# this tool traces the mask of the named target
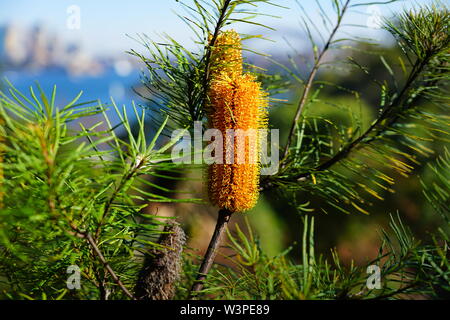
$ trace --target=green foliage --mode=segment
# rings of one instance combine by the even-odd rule
[[[348,267],[344,267],[336,250],[332,250],[332,260],[328,260],[322,255],[317,255],[315,250],[314,217],[307,214],[303,217],[303,232],[301,242],[301,263],[293,261],[288,255],[292,247],[274,257],[270,257],[259,245],[259,240],[254,234],[247,220],[247,235],[237,226],[235,236],[228,232],[229,246],[233,252],[232,256],[226,257],[232,262],[228,268],[218,266],[208,280],[203,295],[217,299],[391,299],[448,299],[450,292],[449,232],[450,220],[448,179],[450,164],[450,155],[446,149],[444,155],[438,158],[435,164],[428,164],[433,170],[436,179],[434,183],[427,184],[422,182],[425,196],[434,209],[441,215],[443,224],[436,230],[430,230],[427,243],[420,241],[414,237],[410,229],[404,225],[399,215],[390,217],[389,231],[380,230],[381,244],[376,258],[356,267],[353,263]],[[380,267],[381,288],[370,289],[367,284],[370,273],[368,267],[375,265]]]
[[[261,25],[253,21],[256,16],[263,15],[257,11],[258,4],[267,4],[278,6],[274,2],[267,0],[214,0],[210,1],[200,0],[190,0],[179,2],[185,11],[184,15],[178,14],[179,18],[192,30],[195,36],[196,50],[192,51],[186,48],[179,42],[168,35],[164,35],[162,41],[154,41],[144,35],[140,36],[138,40],[146,49],[146,53],[142,54],[135,50],[129,52],[144,62],[148,72],[142,73],[142,82],[148,92],[139,94],[147,101],[150,109],[155,111],[154,121],[159,124],[161,114],[168,115],[175,125],[184,128],[192,126],[195,121],[206,121],[205,117],[204,108],[207,102],[207,89],[209,85],[211,64],[211,52],[219,33],[224,27],[228,27],[238,23]],[[264,77],[268,83],[274,83],[272,77]],[[245,36],[244,40],[253,36]]]
[[[305,216],[303,220],[304,227],[301,247],[302,259],[301,263],[296,263],[286,255],[292,248],[270,259],[260,247],[248,224],[248,236],[237,227],[236,235],[228,234],[230,248],[236,253],[228,258],[232,262],[233,268],[217,267],[210,277],[203,292],[205,296],[216,299],[270,299],[292,300],[341,299],[400,299],[416,297],[439,299],[446,298],[450,293],[449,280],[450,272],[448,258],[448,233],[439,240],[435,238],[430,245],[421,245],[412,235],[399,218],[391,217],[390,227],[392,235],[382,231],[382,243],[377,257],[363,266],[343,267],[336,251],[332,250],[332,260],[330,261],[315,253],[314,236],[314,217]],[[369,266],[380,266],[381,289],[367,287],[368,278],[371,274]]]
[[[298,2],[302,13],[304,30],[311,43],[312,64],[305,76],[293,57],[289,57],[290,67],[269,58],[282,72],[271,74],[247,63],[247,68],[257,75],[271,95],[294,89],[298,98],[282,155],[279,173],[261,179],[261,191],[279,189],[294,204],[303,217],[302,260],[299,264],[290,258],[291,248],[274,256],[266,253],[248,224],[246,232],[237,227],[235,236],[229,233],[229,247],[235,254],[227,258],[231,266],[215,266],[203,292],[205,297],[232,299],[390,299],[418,296],[432,298],[448,297],[450,275],[448,258],[449,152],[434,148],[434,141],[448,142],[449,34],[449,10],[443,5],[423,7],[401,14],[395,22],[386,21],[384,27],[393,37],[404,55],[387,57],[379,50],[379,59],[386,70],[384,79],[376,78],[361,58],[366,54],[374,55],[375,41],[348,37],[343,30],[348,27],[345,20],[350,9],[373,3],[347,0],[332,0],[335,16],[328,16],[317,0],[327,37],[319,33],[320,29]],[[189,130],[195,120],[206,122],[204,110],[210,78],[211,50],[220,31],[233,25],[245,23],[263,27],[254,20],[259,4],[277,5],[269,0],[188,0],[180,2],[186,13],[179,16],[194,32],[197,49],[190,50],[169,35],[158,43],[142,35],[138,38],[147,51],[144,55],[134,50],[129,52],[142,60],[148,70],[141,79],[149,94],[141,93],[148,101],[150,110],[111,106],[120,120],[120,124],[113,124],[107,115],[108,107],[99,102],[79,103],[80,94],[66,106],[56,107],[56,86],[49,97],[39,88],[30,88],[29,98],[11,86],[0,93],[0,138],[3,152],[0,217],[0,297],[15,299],[115,299],[134,298],[130,288],[134,287],[145,254],[161,249],[159,239],[165,224],[163,218],[144,212],[149,202],[202,202],[198,199],[184,198],[182,191],[158,185],[154,178],[179,179],[186,167],[172,163],[168,152],[176,141],[162,144],[164,132],[171,125]],[[378,256],[366,265],[344,267],[334,249],[331,260],[316,253],[313,212],[361,212],[368,215],[373,199],[383,200],[382,192],[391,192],[397,176],[407,177],[427,158],[436,153],[436,164],[428,166],[435,174],[433,182],[422,181],[425,197],[448,224],[430,235],[429,243],[418,242],[399,218],[391,218],[390,232],[383,232]],[[320,77],[325,67],[339,75],[343,66],[372,78],[379,91],[377,105],[367,106],[374,116],[364,120],[362,93]],[[196,275],[195,255],[186,255],[176,298],[186,298]],[[367,266],[374,264],[381,267],[383,285],[381,290],[367,289]],[[67,267],[76,264],[81,269],[83,285],[80,290],[67,290]],[[157,122],[156,132],[149,142],[147,116]],[[317,106],[335,107],[336,118],[318,112]],[[101,115],[105,118],[89,127],[84,126],[86,118]],[[331,87],[346,97],[338,100],[327,94]],[[357,56],[352,53],[364,47],[368,49]],[[336,61],[327,59],[331,52],[335,53]],[[311,203],[316,195],[324,201]],[[258,36],[243,35],[244,40]],[[347,55],[345,63],[339,58]]]
[[[438,214],[445,220],[448,225],[450,225],[449,209],[450,207],[450,192],[449,194],[450,186],[450,154],[447,148],[446,149],[442,156],[438,157],[435,164],[427,164],[434,174],[435,180],[430,185],[421,180],[424,195],[428,201]]]
[[[167,172],[178,170],[165,153],[174,142],[155,148],[162,126],[150,142],[145,139],[145,111],[139,112],[133,107],[139,131],[136,136],[132,135],[131,124],[124,106],[121,112],[113,101],[113,107],[121,121],[118,125],[113,126],[106,114],[106,107],[99,103],[78,103],[81,94],[64,107],[59,108],[55,106],[56,86],[49,99],[39,87],[37,93],[30,87],[30,99],[11,86],[8,95],[0,93],[0,115],[4,122],[1,131],[2,140],[6,142],[3,150],[5,155],[2,166],[5,178],[0,188],[4,194],[3,207],[0,211],[0,276],[2,297],[19,298],[25,293],[27,297],[52,299],[61,298],[124,298],[112,274],[106,271],[101,256],[95,253],[94,246],[98,248],[106,261],[126,286],[134,285],[135,277],[140,266],[139,252],[145,252],[158,247],[157,240],[164,222],[155,215],[144,214],[142,210],[149,201],[167,202],[194,201],[198,200],[162,196],[158,187],[152,183],[152,175],[162,170]],[[66,288],[67,270],[68,265],[78,265],[83,275],[83,285],[81,290],[70,291]],[[87,128],[83,124],[83,118],[103,113],[105,119]],[[126,139],[119,139],[115,130],[125,130]],[[81,128],[76,131],[75,124]]]
[[[356,210],[366,214],[370,212],[371,199],[384,200],[379,191],[390,191],[395,181],[395,175],[409,176],[422,159],[435,153],[428,145],[437,140],[448,142],[448,132],[449,39],[448,28],[450,15],[448,8],[435,6],[419,8],[399,16],[397,22],[386,22],[385,27],[398,42],[404,53],[404,57],[399,57],[396,68],[390,66],[384,57],[379,55],[391,79],[384,80],[372,79],[380,90],[380,105],[375,107],[377,117],[365,128],[361,112],[355,112],[355,108],[330,102],[321,94],[326,88],[332,86],[352,97],[356,105],[361,97],[360,93],[318,79],[317,71],[324,66],[330,67],[333,63],[329,61],[325,63],[322,58],[330,50],[343,50],[347,45],[340,44],[352,40],[357,43],[362,41],[336,37],[348,9],[352,7],[352,1],[345,1],[344,5],[337,8],[334,28],[320,49],[314,42],[314,66],[305,81],[292,67],[293,81],[301,86],[301,95],[279,173],[261,180],[262,190],[281,188],[302,195],[313,194],[322,198],[329,205],[320,207],[322,211],[338,210],[347,213]],[[328,118],[309,114],[309,110],[321,103],[327,103],[336,108],[349,121],[333,122]],[[350,56],[347,63],[370,77],[371,71]],[[300,196],[299,209],[310,208]],[[356,176],[365,178],[363,182],[352,178]],[[400,67],[402,72],[393,74]]]

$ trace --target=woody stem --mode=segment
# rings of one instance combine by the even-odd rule
[[[197,277],[192,287],[189,298],[191,299],[195,298],[195,295],[203,288],[204,282],[217,254],[217,250],[220,245],[223,234],[231,217],[232,214],[233,213],[225,209],[219,210],[216,226],[208,247],[197,275]]]

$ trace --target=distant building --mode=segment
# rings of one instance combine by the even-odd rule
[[[3,27],[3,31],[0,35],[1,44],[0,46],[5,65],[21,66],[24,65],[27,61],[28,56],[27,43],[26,43],[28,35],[26,33],[20,26],[13,24]]]
[[[51,65],[49,47],[49,36],[46,29],[44,25],[38,24],[33,29],[28,39],[30,43],[29,58],[29,66],[33,69],[41,69]]]
[[[63,69],[69,74],[73,76],[92,75],[99,75],[104,71],[104,67],[102,63],[89,55],[77,44],[66,44],[55,34],[50,33],[44,24],[36,24],[32,29],[24,29],[14,24],[9,24],[0,28],[0,62],[8,69],[20,69],[41,70],[49,68],[59,68]]]
[[[5,41],[4,41],[6,33],[6,27],[4,26],[0,26],[0,65],[5,58],[5,49],[4,45]]]

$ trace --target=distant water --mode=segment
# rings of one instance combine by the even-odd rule
[[[29,87],[33,85],[36,93],[36,82],[38,82],[47,95],[50,96],[55,84],[57,88],[56,101],[57,105],[62,106],[66,105],[76,97],[80,91],[84,91],[78,102],[85,102],[95,100],[99,100],[103,103],[111,103],[111,96],[119,107],[125,104],[130,109],[133,99],[136,104],[143,103],[143,100],[133,92],[133,87],[139,86],[140,82],[140,74],[137,70],[132,72],[126,76],[120,76],[112,68],[98,76],[88,76],[72,77],[62,70],[47,70],[39,72],[21,71],[7,71],[2,74],[2,78],[6,77],[15,87],[27,96],[29,96]],[[113,120],[117,120],[117,118],[111,110],[109,113]]]

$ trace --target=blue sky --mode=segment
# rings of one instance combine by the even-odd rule
[[[0,5],[0,25],[12,22],[22,25],[28,26],[41,21],[51,30],[56,32],[68,42],[73,41],[80,42],[87,51],[96,54],[119,53],[132,48],[139,48],[139,44],[126,36],[126,34],[135,35],[139,33],[145,33],[153,38],[157,38],[157,34],[165,32],[173,36],[184,43],[190,43],[191,31],[174,15],[173,10],[180,11],[180,5],[174,0],[132,0],[122,1],[100,0],[1,0]],[[274,0],[278,4],[290,7],[290,10],[263,5],[259,8],[260,12],[282,16],[282,19],[265,17],[258,20],[281,31],[276,33],[252,26],[234,26],[239,32],[248,33],[261,33],[277,41],[277,45],[283,47],[284,43],[282,36],[291,37],[300,37],[299,17],[300,9],[294,0]],[[383,16],[390,16],[404,7],[410,7],[413,3],[424,4],[432,3],[432,0],[419,0],[413,1],[408,0],[397,3],[379,7]],[[67,8],[72,5],[77,5],[81,10],[81,30],[70,30],[65,26],[68,17]],[[318,10],[314,0],[299,0],[312,20],[319,21]],[[351,12],[346,22],[350,23],[365,24],[368,18],[366,9],[361,9],[362,12]],[[324,7],[325,11],[331,14],[330,0],[318,0]],[[374,31],[360,30],[356,31],[372,35],[379,35]],[[354,0],[355,3],[365,2],[360,0]],[[448,4],[450,0],[442,0]],[[291,32],[287,32],[288,28]]]

